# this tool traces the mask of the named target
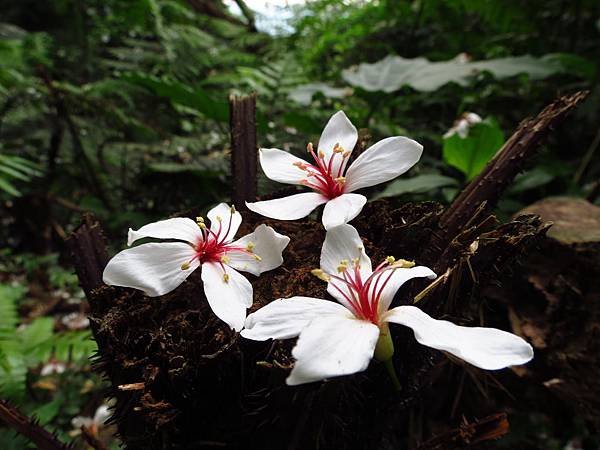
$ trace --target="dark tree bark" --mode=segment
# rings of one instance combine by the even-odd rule
[[[256,124],[256,94],[246,96],[237,96],[233,95],[229,98],[230,110],[231,144],[232,172],[233,191],[232,196],[233,202],[238,210],[246,210],[245,201],[251,202],[256,200],[257,184],[257,147]]]

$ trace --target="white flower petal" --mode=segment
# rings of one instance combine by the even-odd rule
[[[292,355],[296,361],[293,369],[286,381],[288,385],[297,385],[320,380],[331,377],[353,374],[365,370],[373,356],[375,346],[379,336],[379,328],[370,322],[334,315],[313,320],[307,327],[303,329],[296,345],[292,351]]]
[[[379,304],[378,308],[379,314],[385,313],[388,309],[393,300],[396,293],[404,283],[414,278],[419,278],[424,277],[432,279],[436,278],[436,274],[430,269],[424,266],[417,266],[410,268],[401,268],[393,270],[391,277],[389,271],[386,271],[374,281],[377,284],[377,293],[385,281],[385,286],[381,292]],[[389,281],[386,281],[389,276]]]
[[[252,245],[252,253],[243,252],[234,250],[227,253],[228,260],[227,264],[235,269],[246,271],[258,276],[262,273],[279,267],[283,262],[282,253],[290,241],[289,237],[278,233],[271,227],[261,224],[253,232],[231,243],[228,247],[234,249],[246,249]]]
[[[143,238],[170,239],[176,239],[186,241],[193,244],[202,239],[202,235],[198,226],[194,221],[188,218],[172,218],[148,224],[142,227],[138,230],[129,229],[127,246],[129,246],[137,240]]]
[[[238,331],[242,329],[246,318],[246,309],[252,305],[253,291],[252,285],[245,277],[235,270],[227,266],[214,263],[204,263],[202,266],[202,278],[204,285],[204,291],[210,306],[215,315],[225,322],[234,330]],[[228,275],[228,281],[225,281],[224,274]]]
[[[246,202],[246,206],[252,211],[267,217],[282,220],[296,220],[307,216],[318,206],[328,201],[327,197],[315,192],[311,192],[292,195],[278,199],[250,203]]]
[[[232,241],[240,226],[242,221],[242,218],[240,213],[236,211],[232,214],[232,206],[222,203],[211,209],[207,214],[207,216],[210,221],[210,229],[219,237],[219,241],[222,241],[226,243]]]
[[[361,211],[367,200],[365,196],[358,194],[348,193],[350,194],[344,194],[327,202],[324,209],[322,220],[324,226],[327,231],[342,224],[345,224],[355,218]]]
[[[363,153],[351,164],[346,173],[346,191],[351,192],[363,188],[386,182],[406,172],[420,159],[423,148],[419,143],[405,137],[397,137],[385,138],[369,148]]]
[[[296,337],[313,319],[330,316],[352,317],[348,310],[335,302],[315,298],[298,296],[285,299],[278,299],[273,301],[247,317],[244,330],[240,334],[246,338],[259,341],[270,339],[284,339]]]
[[[103,280],[106,284],[133,288],[142,290],[147,295],[151,297],[163,295],[175,289],[200,265],[197,259],[188,262],[195,256],[195,251],[189,244],[177,242],[163,242],[161,243],[147,243],[120,252],[109,261],[103,273]],[[181,265],[189,262],[189,269],[182,270]]]
[[[306,178],[307,172],[293,164],[307,164],[307,162],[287,152],[277,149],[260,149],[259,153],[261,166],[266,176],[270,179],[281,183],[292,184],[300,184],[300,181]]]
[[[94,425],[94,421],[91,417],[81,416],[76,416],[71,420],[71,424],[74,428],[78,430],[83,426],[87,427],[85,428],[89,428]]]
[[[333,154],[333,147],[338,144],[346,151],[352,151],[357,142],[358,136],[357,130],[347,117],[343,111],[337,111],[330,119],[326,125],[320,137],[317,149],[325,154],[325,160],[328,164],[330,158]],[[332,173],[337,174],[339,167],[343,160],[341,154],[336,154],[332,162]]]
[[[337,269],[341,261],[345,260],[350,264],[353,259],[359,258],[361,269],[361,274],[367,278],[372,272],[371,261],[364,251],[364,245],[356,229],[352,226],[348,224],[344,224],[327,231],[325,239],[322,247],[320,259],[320,266],[326,273],[337,274]]]
[[[404,325],[413,329],[417,341],[423,345],[448,352],[477,367],[488,370],[498,370],[509,366],[524,364],[533,358],[533,349],[526,341],[515,335],[498,329],[478,327],[462,327],[447,321],[434,319],[419,309],[413,306],[400,306],[389,311],[382,319],[383,320]]]
[[[111,415],[110,409],[109,405],[105,404],[101,404],[97,409],[94,415],[93,422],[98,426],[103,426],[106,421]]]

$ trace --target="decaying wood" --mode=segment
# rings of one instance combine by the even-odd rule
[[[487,441],[498,439],[507,434],[509,430],[509,425],[506,413],[499,413],[471,422],[464,420],[458,428],[451,430],[433,438],[422,444],[418,448],[418,450],[448,450],[467,447]]]
[[[64,444],[53,434],[41,427],[37,421],[23,414],[8,402],[4,400],[0,399],[0,419],[17,432],[27,438],[36,445],[39,450],[67,450],[74,448],[70,445]]]
[[[75,268],[82,288],[88,299],[92,299],[92,291],[103,286],[102,275],[104,268],[108,261],[108,256],[105,245],[104,239],[100,225],[91,214],[84,214],[83,218],[83,222],[70,236],[67,240],[67,244],[72,255]]]
[[[491,293],[507,305],[514,331],[524,336],[535,347],[537,358],[523,370],[524,375],[535,380],[563,401],[566,408],[589,421],[596,429],[600,428],[600,312],[600,207],[578,198],[557,197],[541,200],[524,209],[523,213],[536,214],[546,220],[554,223],[537,251],[528,253],[522,260],[523,268],[507,282],[493,289]]]
[[[438,261],[439,257],[449,246],[454,238],[468,226],[485,217],[485,213],[495,206],[502,194],[529,160],[538,153],[542,140],[583,100],[587,97],[588,92],[584,91],[559,98],[539,113],[537,117],[524,120],[520,125],[517,130],[507,141],[485,168],[475,179],[471,181],[440,218],[439,229],[433,235],[424,257],[431,262],[436,261],[434,267],[437,272],[447,270],[448,260]]]
[[[231,147],[232,176],[233,190],[232,197],[235,207],[239,210],[246,210],[245,201],[255,201],[257,192],[257,148],[256,125],[256,94],[247,96],[237,96],[233,95],[229,97],[230,109]]]

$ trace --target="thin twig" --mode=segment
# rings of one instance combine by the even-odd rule
[[[600,145],[600,129],[595,136],[593,140],[585,154],[576,172],[573,177],[573,183],[577,185],[580,181],[587,167],[592,160],[594,154]]]
[[[0,420],[4,422],[20,434],[26,437],[32,442],[41,450],[64,450],[71,449],[72,446],[61,442],[56,436],[40,426],[36,419],[31,418],[23,414],[8,402],[0,398]]]
[[[89,428],[85,426],[81,427],[82,436],[88,445],[92,447],[95,450],[109,450],[107,446],[105,446]]]
[[[236,4],[237,4],[248,23],[248,29],[251,31],[257,31],[255,24],[255,17],[253,12],[246,4],[243,0],[235,0]]]

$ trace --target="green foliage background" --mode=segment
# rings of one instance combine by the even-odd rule
[[[42,365],[51,359],[68,360],[82,381],[91,377],[86,357],[94,350],[87,331],[66,331],[57,326],[64,302],[46,315],[34,318],[27,304],[48,302],[61,291],[84,309],[76,282],[61,265],[66,262],[62,240],[86,210],[95,213],[104,222],[117,249],[125,239],[125,230],[191,207],[205,208],[230,196],[228,112],[228,94],[257,92],[259,145],[301,152],[308,141],[315,141],[330,114],[342,108],[359,128],[367,128],[375,141],[389,135],[407,135],[424,144],[424,158],[409,174],[371,193],[372,198],[427,199],[450,202],[465,182],[474,177],[523,118],[536,113],[558,95],[581,89],[592,90],[588,99],[565,125],[553,133],[540,158],[518,179],[497,210],[503,218],[544,196],[569,194],[597,199],[599,127],[600,4],[594,0],[561,1],[473,0],[356,1],[314,0],[295,7],[283,33],[256,32],[252,17],[232,14],[221,1],[147,0],[57,0],[50,2],[0,0],[0,247],[4,247],[0,275],[0,393],[37,412],[64,434],[69,430],[69,418],[84,410],[92,416],[100,385],[86,398],[55,408],[79,389],[58,383],[56,390],[37,397],[31,393]],[[487,118],[466,137],[443,138],[443,134],[468,110]],[[259,185],[262,194],[278,188],[261,177]],[[0,432],[0,447],[7,448],[13,437]],[[31,289],[40,284],[50,297],[42,298]]]

